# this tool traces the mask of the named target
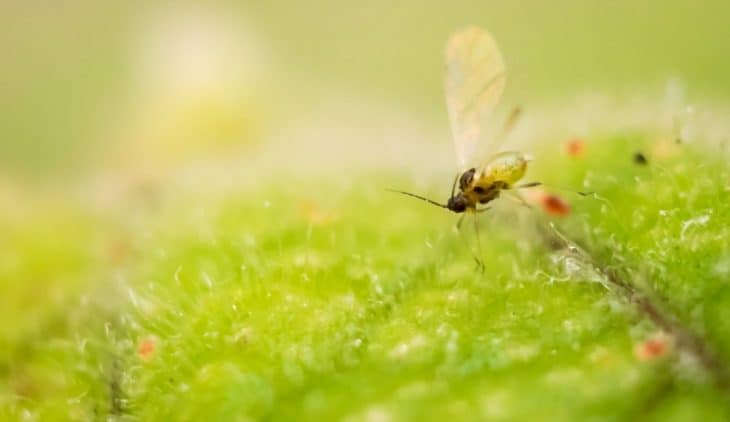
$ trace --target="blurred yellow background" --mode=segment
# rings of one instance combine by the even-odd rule
[[[185,2],[3,2],[0,6],[0,87],[0,177],[61,182],[107,168],[153,167],[195,159],[232,145],[259,148],[272,136],[318,108],[341,108],[364,127],[389,127],[381,117],[398,112],[448,132],[442,89],[442,48],[449,33],[470,22],[488,28],[500,44],[509,68],[506,104],[556,104],[590,91],[617,96],[662,95],[667,79],[679,79],[690,97],[724,101],[730,96],[730,1],[614,1],[610,2],[556,1],[397,1],[342,2],[317,0],[308,2],[262,1],[201,3]]]

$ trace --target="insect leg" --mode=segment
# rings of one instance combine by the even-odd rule
[[[532,208],[524,199],[524,198],[515,192],[511,190],[505,190],[505,192],[508,196],[510,198],[517,201],[518,202],[529,209],[533,209]]]
[[[477,264],[477,268],[482,272],[484,272],[485,266],[481,258],[483,256],[482,252],[481,243],[479,232],[479,224],[477,216],[475,212],[474,217],[474,225],[476,241],[477,249],[476,253],[474,257]]]
[[[461,174],[457,173],[453,183],[452,185],[451,196],[449,197],[453,198],[455,194],[455,189],[458,181],[460,177],[460,175]]]
[[[477,264],[477,268],[481,269],[483,272],[484,265],[479,257],[469,245],[469,240],[466,236],[461,230],[461,224],[466,216],[466,214],[462,214],[459,220],[456,224],[456,229],[461,237],[461,238],[469,251]],[[479,231],[477,228],[477,243],[479,240]],[[480,252],[478,253],[481,254],[481,245],[477,248]],[[474,214],[474,219],[476,224],[476,214]]]
[[[465,217],[465,214],[462,214],[457,222],[456,227],[457,230],[460,230],[462,224]]]
[[[540,182],[528,182],[530,183],[525,183],[518,185],[515,186],[511,188],[515,190],[518,189],[530,188],[540,186],[544,184]]]
[[[543,186],[568,192],[576,194],[582,196],[586,197],[590,196],[595,197],[597,193],[593,192],[577,191],[565,188],[558,187],[550,185],[547,185],[541,182],[530,182],[528,183],[520,184],[509,189],[513,190],[522,189]]]

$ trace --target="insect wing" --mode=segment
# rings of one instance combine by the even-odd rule
[[[448,41],[445,54],[446,74],[445,89],[447,106],[459,168],[464,171],[471,162],[479,140],[483,123],[490,117],[501,96],[505,83],[505,69],[503,59],[496,43],[489,33],[477,27],[470,26],[452,35]]]

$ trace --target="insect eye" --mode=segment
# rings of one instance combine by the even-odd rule
[[[478,194],[482,194],[486,192],[485,191],[481,186],[477,186],[473,188],[473,191]]]

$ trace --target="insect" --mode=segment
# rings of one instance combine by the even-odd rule
[[[525,175],[530,158],[524,153],[513,151],[497,152],[506,132],[513,126],[519,114],[519,109],[513,112],[508,119],[501,136],[492,136],[487,147],[494,154],[479,164],[473,165],[473,161],[484,123],[490,119],[504,89],[506,78],[504,61],[496,43],[488,32],[475,26],[471,26],[454,33],[447,42],[445,53],[446,76],[445,81],[445,96],[459,170],[453,183],[451,193],[445,204],[412,193],[395,190],[396,192],[416,198],[457,213],[475,214],[490,209],[486,204],[500,197],[501,193],[542,185],[538,182],[517,184]],[[475,217],[475,228],[478,240],[478,221]],[[480,259],[475,257],[478,264],[482,266]],[[524,205],[524,200],[517,197]]]
[[[445,93],[448,112],[459,169],[453,184],[451,194],[445,205],[410,192],[396,191],[428,202],[456,213],[475,213],[486,211],[489,207],[480,207],[498,198],[503,191],[538,186],[539,182],[516,185],[525,175],[530,158],[521,152],[509,151],[496,153],[478,165],[471,165],[481,133],[483,123],[491,117],[503,91],[506,79],[504,62],[497,44],[488,32],[475,26],[470,26],[452,35],[447,44],[445,54],[446,73],[445,84]],[[507,120],[504,133],[514,124],[520,112],[517,108]],[[505,136],[493,137],[488,145],[491,152],[499,149],[499,141]]]

